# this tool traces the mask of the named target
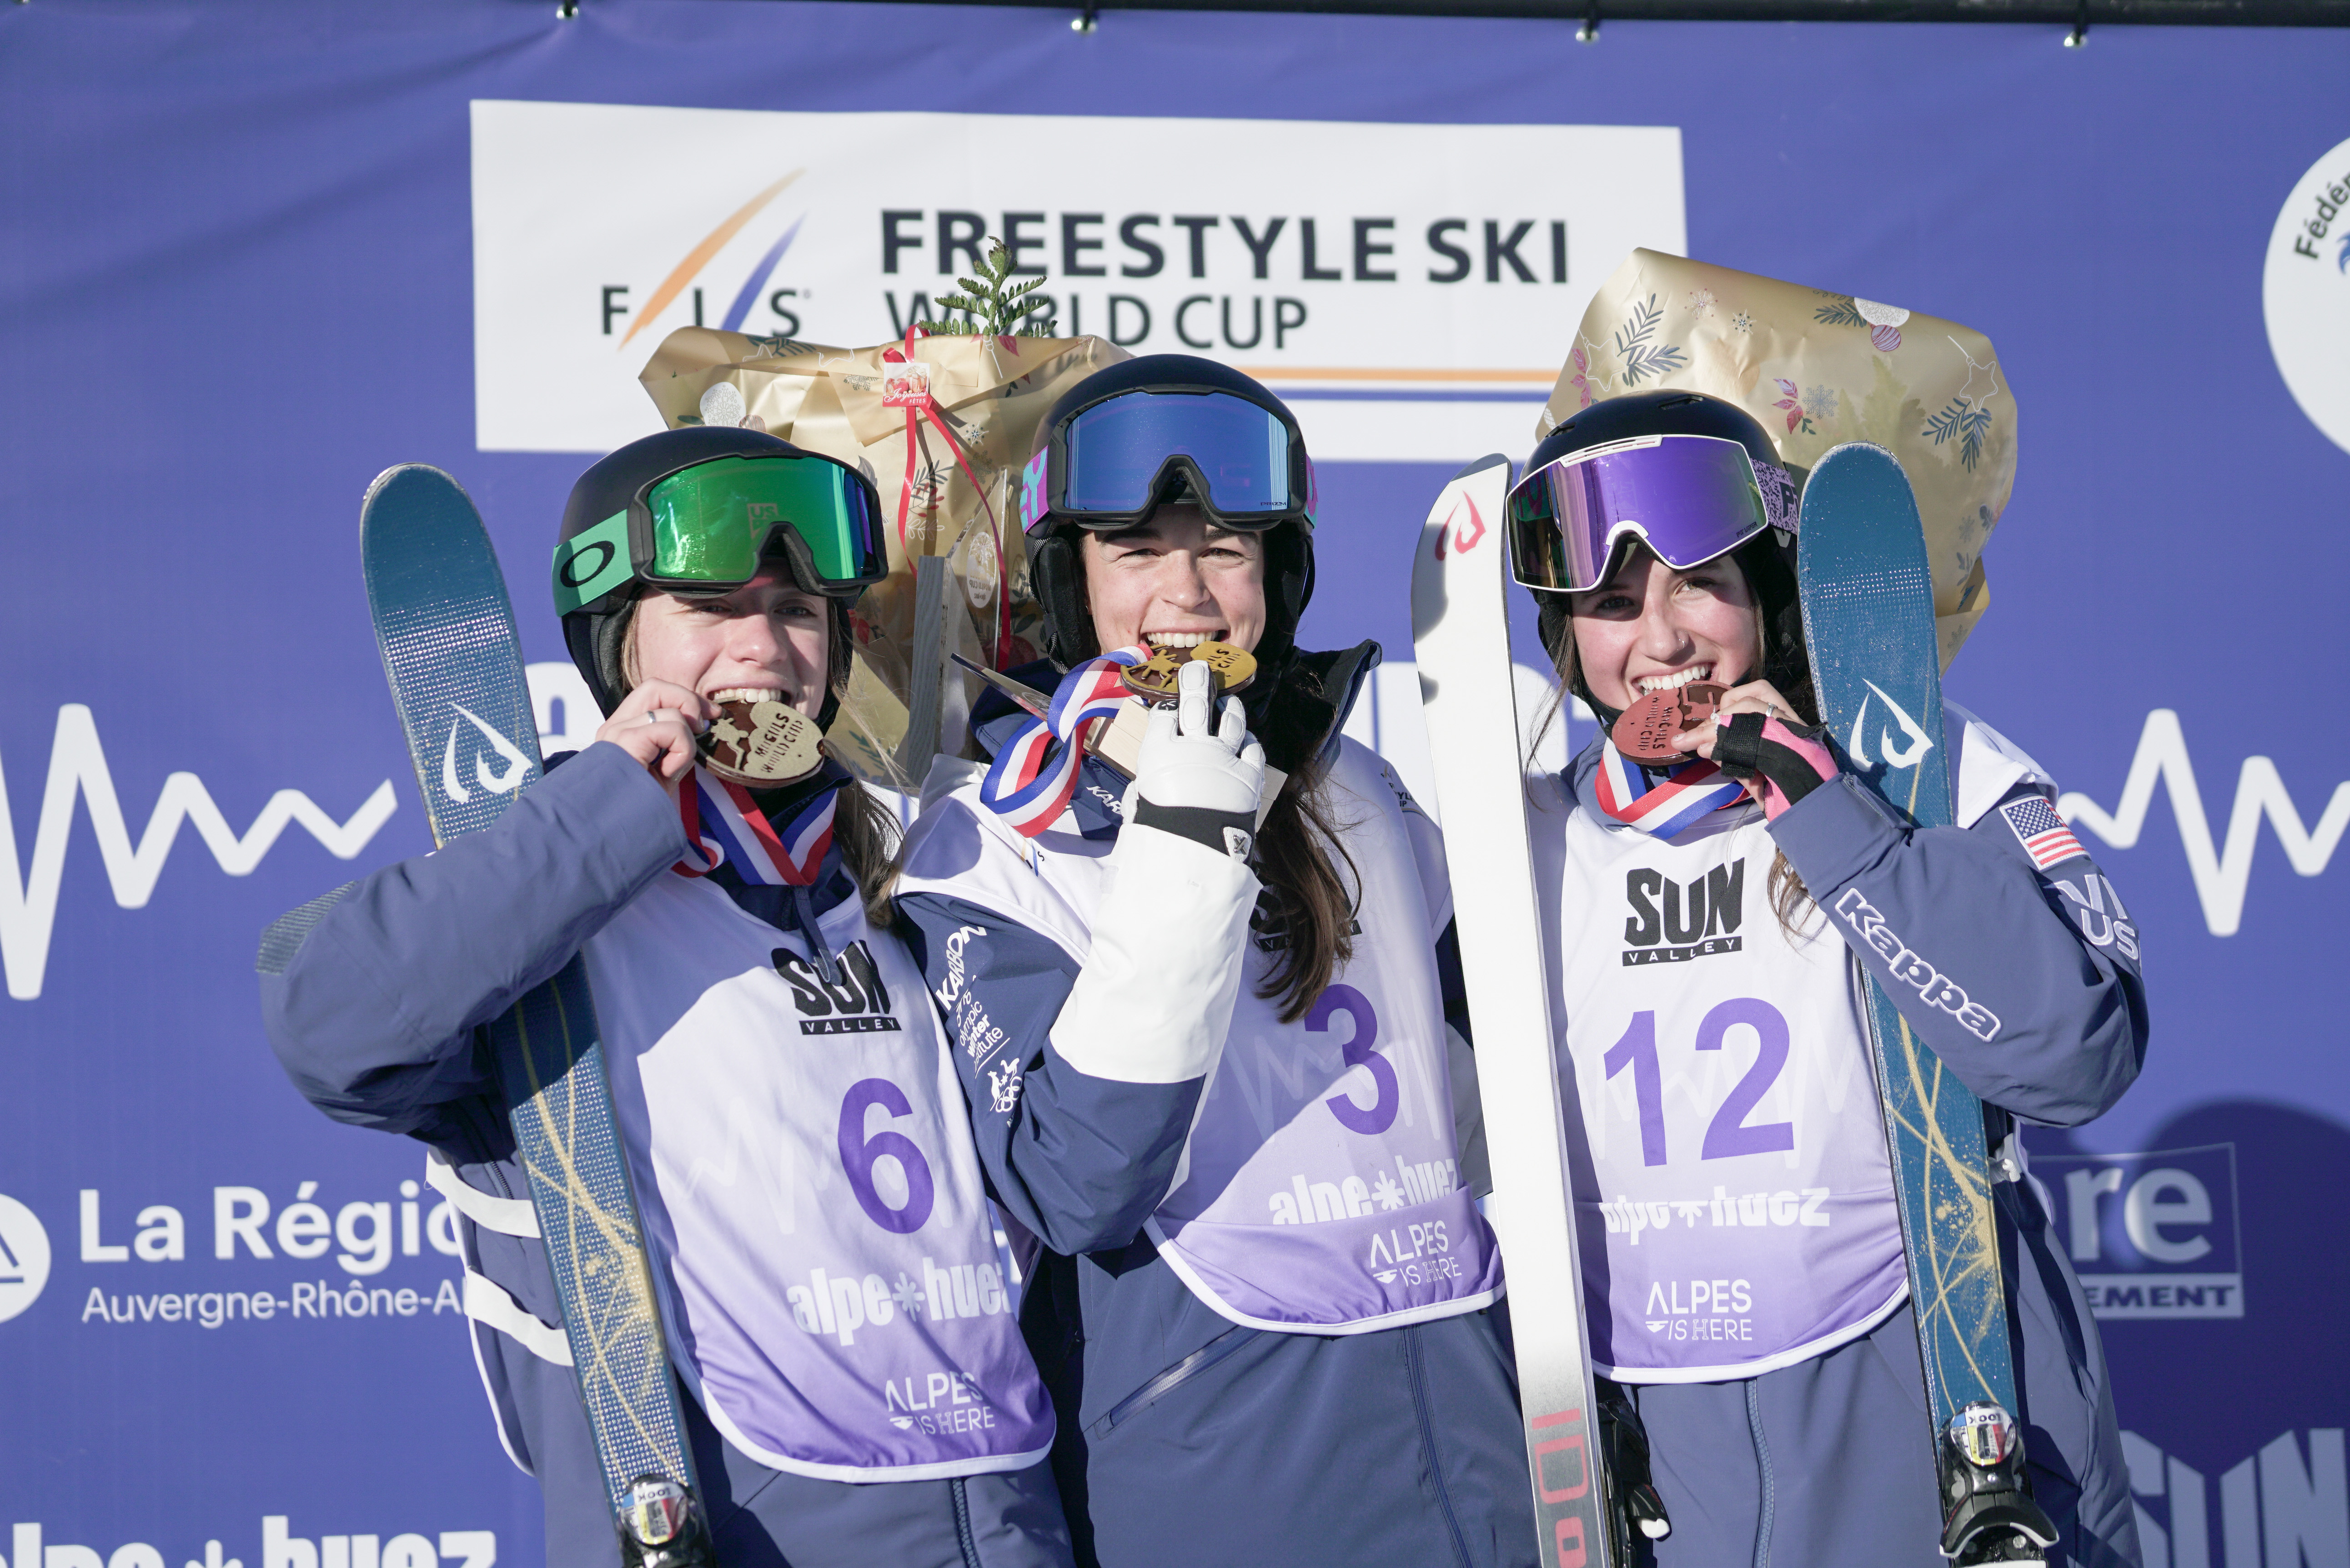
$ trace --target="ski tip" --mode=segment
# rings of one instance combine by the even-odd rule
[[[1831,468],[1866,467],[1880,464],[1889,465],[1898,470],[1901,466],[1897,457],[1887,448],[1872,442],[1854,441],[1841,444],[1829,450],[1811,470],[1812,476],[1816,477]]]
[[[1499,464],[1507,467],[1512,461],[1502,453],[1490,453],[1469,463],[1452,476],[1452,483]]]
[[[367,488],[363,499],[363,508],[373,503],[385,489],[409,476],[422,478],[456,490],[462,495],[464,488],[444,471],[425,463],[402,463],[389,467],[379,473]]]

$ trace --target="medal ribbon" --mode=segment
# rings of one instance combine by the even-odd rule
[[[823,790],[801,806],[779,833],[754,803],[748,790],[697,766],[690,787],[679,791],[680,814],[690,843],[697,846],[707,863],[698,866],[682,859],[671,868],[683,877],[701,877],[731,862],[746,883],[805,888],[814,885],[832,840],[839,783]]]
[[[901,554],[905,554],[911,496],[914,489],[920,421],[925,418],[940,432],[981,502],[990,527],[995,559],[998,631],[995,651],[995,667],[1002,670],[1010,644],[1008,574],[1002,533],[983,487],[979,482],[951,426],[939,411],[933,396],[926,393],[901,402],[906,413],[905,439],[906,463],[896,526]],[[886,348],[881,356],[885,363],[913,362],[916,337],[926,334],[921,322],[908,322],[902,348]],[[997,341],[1015,357],[1018,352],[1015,340],[1004,336]]]
[[[1710,813],[1748,798],[1744,784],[1721,774],[1716,763],[1700,759],[1666,770],[1665,782],[1649,788],[1641,770],[1626,760],[1610,739],[1605,741],[1596,776],[1597,805],[1607,817],[1651,836],[1669,839]]]
[[[1061,680],[1045,718],[1029,717],[999,750],[980,786],[981,800],[1024,837],[1037,837],[1057,820],[1074,792],[1087,739],[1093,726],[1114,718],[1129,691],[1122,680],[1124,670],[1147,661],[1149,649],[1139,645],[1119,649],[1076,667]]]

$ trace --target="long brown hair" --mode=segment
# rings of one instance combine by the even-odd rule
[[[1564,608],[1571,595],[1542,595],[1559,607],[1559,613],[1544,615],[1544,632],[1555,643],[1549,649],[1561,684],[1543,720],[1544,730],[1580,685],[1587,690],[1580,676],[1573,616]],[[1814,902],[1797,871],[1783,851],[1775,851],[1766,883],[1766,897],[1783,934],[1792,939],[1800,934],[1799,929]],[[1806,723],[1816,723],[1816,697],[1803,649],[1799,645],[1775,662],[1773,683],[1797,717]],[[1763,679],[1765,616],[1759,594],[1755,605],[1755,666],[1747,679]],[[1752,576],[1733,554],[1731,557],[1752,592]]]
[[[1276,1002],[1280,1022],[1292,1023],[1304,1016],[1353,956],[1361,877],[1341,841],[1342,826],[1334,820],[1325,759],[1319,753],[1300,758],[1269,811],[1256,840],[1259,872],[1270,907],[1253,940],[1275,953],[1272,966],[1256,989],[1261,999]],[[1315,679],[1302,664],[1289,679],[1302,683]]]

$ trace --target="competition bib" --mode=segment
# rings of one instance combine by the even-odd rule
[[[796,938],[747,914],[709,884],[660,877],[585,947],[622,1132],[681,1370],[719,1430],[762,1463],[795,1473],[844,1480],[917,1480],[1026,1468],[1050,1448],[1053,1413],[1015,1325],[1015,1302],[1003,1277],[959,1082],[919,973],[895,940],[868,931],[858,899],[844,901],[819,922],[842,978],[824,982]]]
[[[1298,1022],[1285,1024],[1254,990],[1276,961],[1279,938],[1255,931],[1232,1028],[1205,1092],[1172,1187],[1145,1227],[1162,1257],[1200,1300],[1229,1320],[1263,1330],[1357,1334],[1474,1311],[1501,1293],[1499,1253],[1459,1174],[1445,1055],[1445,1027],[1433,950],[1450,903],[1432,909],[1427,888],[1446,888],[1440,838],[1374,756],[1347,741],[1328,778],[1332,805],[1361,888],[1353,960]],[[1055,940],[1081,962],[1109,846],[1056,829],[1014,847],[998,826],[983,823],[980,863],[947,884],[910,881],[997,910]],[[967,791],[948,810],[972,804]]]
[[[1557,1015],[1564,1023],[1560,1068],[1575,1084],[1571,1133],[1592,1174],[1575,1191],[1595,1366],[1605,1375],[1629,1382],[1699,1382],[1746,1377],[1809,1359],[1867,1332],[1906,1299],[1907,1282],[1883,1127],[1846,943],[1810,909],[1792,940],[1782,929],[1767,892],[1776,848],[1758,808],[1722,813],[1669,840],[1604,827],[1587,803],[1576,803],[1538,872],[1558,895],[1547,904]],[[1959,794],[1970,820],[2037,767],[1972,717],[1953,709],[1949,732],[1965,737]]]

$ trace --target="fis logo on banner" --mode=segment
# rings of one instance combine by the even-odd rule
[[[1627,898],[1631,912],[1625,924],[1624,966],[1684,961],[1699,957],[1741,950],[1746,861],[1742,857],[1726,866],[1716,867],[1683,884],[1650,868],[1634,868],[1627,873]]]
[[[775,968],[791,989],[795,1008],[802,1015],[801,1031],[804,1035],[900,1032],[900,1022],[892,1014],[890,998],[864,942],[858,940],[838,953],[838,980],[827,981],[810,961],[786,949],[774,949],[772,959]]]
[[[2111,1156],[2034,1156],[2031,1173],[2074,1263],[2093,1311],[2100,1318],[2238,1318],[2245,1315],[2233,1144]]]

